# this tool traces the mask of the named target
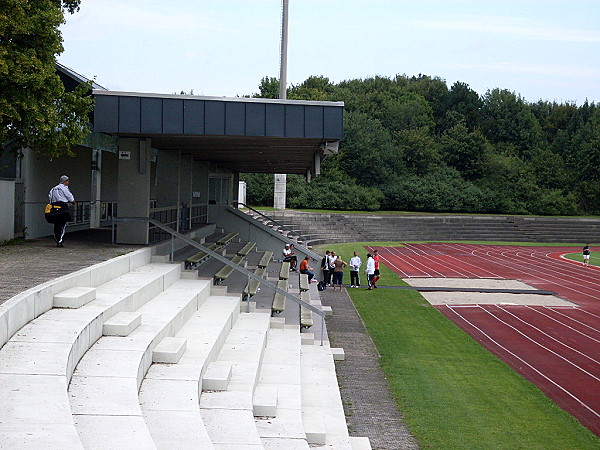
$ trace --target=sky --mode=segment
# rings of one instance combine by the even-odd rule
[[[322,75],[334,82],[375,76],[416,75],[423,74],[444,79],[449,87],[457,81],[464,82],[481,95],[493,88],[509,89],[530,102],[541,100],[581,104],[586,100],[600,103],[600,0],[289,0],[288,85],[298,85],[311,75]],[[206,96],[241,96],[256,93],[262,77],[279,77],[281,18],[281,0],[181,0],[172,2],[151,0],[82,0],[80,12],[66,16],[66,24],[61,27],[65,49],[57,61],[111,90],[173,94],[183,92]]]

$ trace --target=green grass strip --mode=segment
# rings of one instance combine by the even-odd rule
[[[564,257],[575,261],[581,262],[583,266],[583,257],[581,252],[577,253],[565,254]],[[593,252],[590,256],[590,265],[600,266],[600,254],[597,253],[599,252]]]
[[[600,439],[547,397],[534,385],[526,380],[476,342],[433,307],[416,291],[381,289],[370,291],[359,289],[347,289],[381,355],[380,362],[393,393],[409,427],[423,449],[600,449]],[[356,243],[327,245],[348,261],[354,250],[358,251],[364,265],[366,250]],[[383,265],[380,285],[404,285],[403,280]]]

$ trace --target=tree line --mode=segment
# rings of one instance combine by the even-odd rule
[[[450,88],[443,79],[425,75],[413,76],[399,75],[393,78],[377,77],[332,83],[327,77],[314,76],[288,89],[287,98],[300,100],[343,101],[345,105],[345,135],[337,155],[328,156],[321,166],[321,176],[309,183],[302,176],[288,176],[287,207],[347,210],[388,210],[434,212],[559,215],[600,214],[600,109],[593,103],[586,102],[580,106],[570,102],[561,103],[544,101],[530,103],[514,92],[497,88],[480,95],[463,82],[456,82]],[[273,176],[265,174],[242,174],[241,179],[248,183],[248,204],[268,206],[273,204]],[[254,97],[278,98],[278,79],[264,77]]]

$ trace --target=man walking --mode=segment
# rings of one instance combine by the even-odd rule
[[[66,228],[66,224],[71,220],[68,204],[75,204],[75,200],[69,188],[70,182],[69,177],[65,175],[60,177],[59,184],[52,188],[49,192],[48,196],[50,204],[60,206],[63,213],[59,215],[54,224],[54,237],[57,247],[63,247],[63,240]]]

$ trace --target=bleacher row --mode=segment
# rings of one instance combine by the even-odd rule
[[[151,255],[151,249],[142,249],[33,288],[0,305],[0,448],[107,449],[201,448],[206,449],[305,449],[315,447],[356,450],[370,447],[367,438],[351,438],[348,434],[333,361],[344,357],[341,351],[315,342],[313,333],[300,333],[300,323],[287,323],[283,317],[271,317],[276,307],[260,310],[253,299],[262,296],[261,288],[247,284],[237,293],[227,285],[237,274],[217,278],[220,267],[207,257],[187,261],[190,255],[176,264]],[[247,265],[265,274],[285,275],[284,264],[274,262],[271,255],[256,251],[254,243],[241,243],[232,235],[217,245],[226,257],[243,256]],[[298,278],[298,285],[307,304],[319,304],[317,289]],[[247,290],[247,303],[242,301],[242,290]],[[202,278],[202,272],[213,274]]]

